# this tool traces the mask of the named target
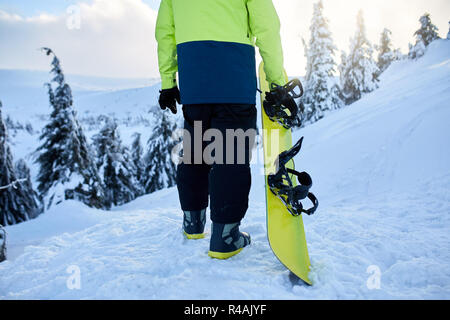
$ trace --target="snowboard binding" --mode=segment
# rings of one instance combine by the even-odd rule
[[[289,212],[294,216],[299,216],[303,213],[310,215],[314,214],[318,207],[319,203],[315,195],[309,192],[309,191],[312,186],[312,180],[309,174],[305,172],[300,173],[292,169],[285,167],[300,151],[303,141],[303,136],[293,148],[280,154],[277,161],[277,174],[269,175],[268,180],[268,184],[270,189],[286,206]],[[308,209],[304,209],[302,202],[301,201],[307,198],[313,203],[313,207]],[[298,185],[295,186],[292,180],[292,176],[297,177]]]
[[[270,92],[266,92],[266,96],[263,105],[264,110],[271,121],[276,122],[283,126],[286,129],[290,129],[293,127],[302,125],[299,116],[299,107],[302,113],[304,112],[304,107],[301,101],[298,106],[295,99],[302,97],[304,93],[303,87],[299,79],[293,79],[284,86],[280,86],[276,84],[272,83]]]

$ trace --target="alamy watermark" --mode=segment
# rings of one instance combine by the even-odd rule
[[[280,129],[264,130],[250,129],[246,130],[240,129],[229,129],[221,130],[214,128],[203,130],[202,121],[196,121],[193,125],[193,130],[179,129],[174,131],[172,135],[172,140],[178,142],[173,148],[171,154],[172,161],[176,164],[206,164],[231,165],[235,164],[240,165],[256,165],[260,164],[268,168],[276,168],[281,144],[284,138],[283,134]],[[263,138],[265,142],[265,148],[262,147]]]
[[[70,265],[72,266],[67,267],[66,271],[69,275],[69,276],[66,281],[66,285],[69,290],[81,290],[81,271],[79,266],[75,265]]]
[[[372,265],[367,268],[366,273],[370,274],[370,275],[366,282],[366,285],[369,290],[377,290],[381,289],[381,270],[379,266],[375,265]]]
[[[66,21],[66,25],[69,30],[80,30],[81,28],[81,9],[79,5],[70,5],[66,10],[67,16]]]

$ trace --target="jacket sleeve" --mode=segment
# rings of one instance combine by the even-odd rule
[[[158,57],[159,69],[162,82],[162,89],[170,89],[176,86],[176,73],[178,69],[177,60],[177,55],[175,35],[175,29],[172,6],[172,0],[162,0],[159,8],[155,31],[155,35],[158,45]]]
[[[256,39],[255,43],[259,50],[264,63],[264,69],[269,85],[275,83],[278,85],[284,85],[286,84],[283,65],[284,63],[283,53],[280,34],[280,21],[276,11],[271,0],[247,0],[247,7],[249,14],[249,25],[251,33]]]

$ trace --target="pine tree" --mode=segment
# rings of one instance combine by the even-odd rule
[[[347,69],[347,56],[346,52],[342,50],[341,53],[341,62],[338,67],[339,72],[340,76],[340,82],[341,84],[344,83],[345,79],[345,73]]]
[[[420,37],[423,41],[427,48],[429,44],[435,40],[439,39],[438,30],[438,29],[431,21],[430,15],[429,13],[425,13],[419,20],[420,24],[421,24],[421,28],[415,32],[415,35]]]
[[[141,135],[140,133],[136,133],[133,135],[134,139],[131,146],[131,159],[134,165],[135,171],[134,175],[136,179],[140,186],[142,185],[142,181],[144,168],[143,159],[143,148],[141,142]],[[144,192],[142,188],[139,188],[138,196],[142,195]]]
[[[413,46],[410,42],[409,45],[409,49],[408,58],[411,59],[417,59],[421,57],[425,54],[426,50],[426,47],[424,42],[419,35],[416,38],[416,44]]]
[[[7,139],[7,132],[5,124],[2,117],[2,105],[0,101],[0,192],[0,225],[4,226],[16,224],[37,217],[42,210],[38,199],[35,192],[32,187],[28,168],[24,165],[22,160],[17,163],[21,166],[14,167],[13,162],[13,157]]]
[[[385,28],[381,34],[380,43],[380,44],[378,48],[378,58],[377,65],[379,69],[379,74],[380,74],[385,71],[396,58],[396,54],[392,49],[392,42],[390,37],[392,33],[391,32],[390,30]]]
[[[96,148],[97,154],[97,167],[100,175],[103,179],[105,190],[105,198],[108,204],[116,206],[127,203],[135,199],[138,193],[139,188],[134,176],[135,168],[128,149],[122,145],[116,121],[108,117],[104,117],[105,124],[98,134],[93,137],[93,142]]]
[[[303,78],[307,79],[310,78],[310,72],[312,69],[312,59],[309,58],[309,50],[308,45],[304,39],[305,38],[302,38],[302,42],[304,49],[304,55],[306,59],[306,70],[305,77]]]
[[[323,14],[323,5],[322,0],[319,0],[314,6],[314,12],[310,29],[311,33],[309,47],[304,43],[307,60],[305,96],[304,94],[303,101],[305,106],[306,118],[306,122],[314,122],[322,118],[326,111],[337,109],[342,106],[342,102],[339,97],[339,91],[336,85],[334,75],[337,65],[334,59],[334,53],[337,49],[333,42],[332,36],[328,26],[328,21]]]
[[[21,183],[22,197],[24,200],[24,206],[25,206],[30,218],[34,218],[43,211],[42,201],[37,193],[32,186],[30,169],[24,159],[19,159],[15,164],[15,170],[17,178],[22,181]]]
[[[174,186],[176,183],[176,165],[172,160],[172,153],[173,149],[176,145],[176,142],[172,140],[172,135],[176,128],[176,123],[171,121],[165,112],[155,112],[155,120],[156,124],[148,141],[148,146],[147,151],[144,157],[144,161],[143,184],[145,193],[151,193],[166,188]]]
[[[430,43],[439,38],[438,32],[438,28],[431,22],[430,14],[426,13],[420,17],[419,21],[421,26],[414,34],[416,38],[416,43],[414,46],[410,44],[409,47],[409,53],[408,55],[410,59],[415,59],[419,58],[425,54],[426,49]]]
[[[38,189],[41,195],[45,200],[46,209],[69,198],[81,201],[91,207],[104,208],[104,189],[96,168],[92,154],[82,129],[76,117],[76,113],[73,107],[73,101],[70,87],[66,82],[58,59],[50,49],[42,48],[47,55],[53,55],[52,68],[51,72],[55,75],[52,81],[57,85],[54,90],[51,84],[47,83],[50,104],[53,108],[50,118],[50,122],[45,126],[40,137],[42,143],[37,150],[39,155],[36,161],[40,166],[37,181],[39,182]]]
[[[449,22],[449,30],[447,36],[447,40],[450,40],[450,20]]]
[[[0,263],[6,260],[7,258],[7,251],[6,240],[7,242],[6,235],[6,231],[0,224]]]
[[[346,104],[350,104],[360,99],[364,93],[370,92],[374,90],[378,87],[378,80],[376,76],[379,72],[378,68],[372,57],[373,53],[373,49],[366,36],[364,21],[362,11],[359,11],[357,18],[357,30],[355,36],[351,39],[350,50],[343,65],[340,69],[341,71],[341,88]]]

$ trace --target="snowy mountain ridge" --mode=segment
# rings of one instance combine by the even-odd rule
[[[304,147],[296,161],[297,169],[309,172],[314,180],[313,191],[321,202],[317,215],[303,218],[312,265],[311,276],[315,286],[307,287],[290,284],[288,272],[273,255],[266,238],[264,180],[258,165],[253,168],[253,183],[250,199],[250,208],[241,228],[252,235],[252,245],[230,261],[215,261],[207,257],[208,239],[190,242],[181,233],[181,216],[176,188],[163,190],[137,199],[110,212],[91,209],[71,200],[62,203],[34,220],[6,228],[9,236],[9,260],[0,264],[0,299],[334,299],[450,299],[450,293],[450,215],[450,151],[447,144],[450,139],[450,41],[440,40],[429,45],[425,56],[415,61],[405,60],[394,62],[381,77],[380,88],[350,106],[330,113],[316,123],[294,133],[294,138],[305,137]],[[97,98],[107,107],[109,102],[123,99],[118,91]],[[36,142],[31,138],[15,148],[23,154]],[[137,100],[157,97],[130,88]],[[71,286],[73,277],[78,277],[79,286]],[[140,128],[129,128],[130,132]]]
[[[123,120],[133,114],[144,115],[157,104],[157,96],[160,85],[160,79],[119,79],[84,76],[67,74],[66,79],[72,90],[74,98],[74,107],[80,118],[96,117],[107,114]],[[12,120],[23,122],[33,120],[33,123],[40,122],[51,112],[47,91],[43,84],[50,82],[52,77],[48,72],[42,71],[12,70],[0,69],[0,98],[4,106],[5,113],[11,116]]]

